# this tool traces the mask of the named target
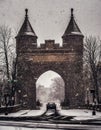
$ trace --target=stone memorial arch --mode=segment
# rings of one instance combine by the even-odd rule
[[[40,45],[40,47],[37,47],[37,38],[38,38],[33,29],[29,21],[28,14],[28,9],[26,9],[25,12],[25,19],[23,24],[21,28],[16,37],[16,49],[18,58],[17,69],[18,89],[16,99],[17,99],[17,103],[21,103],[22,102],[26,104],[24,108],[36,109],[36,82],[40,75],[49,70],[51,70],[59,74],[63,79],[65,83],[65,98],[64,100],[65,104],[73,108],[75,107],[82,106],[84,103],[84,89],[82,85],[82,76],[83,62],[82,58],[83,54],[83,35],[80,30],[74,19],[73,9],[71,9],[71,16],[70,21],[62,37],[63,43],[62,47],[61,47],[53,40],[45,40],[45,43]]]

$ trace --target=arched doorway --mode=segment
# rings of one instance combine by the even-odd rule
[[[64,94],[65,90],[64,91],[65,87],[65,84],[63,79],[59,74],[54,71],[50,70],[47,71],[40,75],[36,82],[36,100],[41,102],[42,104],[45,103],[54,101],[55,102],[60,103],[64,101],[65,93]]]

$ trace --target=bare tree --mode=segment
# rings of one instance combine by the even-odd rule
[[[91,77],[91,81],[93,86],[92,86],[95,91],[95,95],[98,102],[99,104],[99,92],[98,88],[97,75],[97,67],[98,61],[100,57],[100,50],[101,44],[99,39],[95,37],[89,36],[90,37],[86,37],[84,45],[84,67],[85,65],[88,66],[89,70],[88,68]]]
[[[0,61],[2,65],[2,67],[3,65],[5,69],[3,70],[7,71],[5,73],[8,80],[10,80],[11,76],[12,62],[13,57],[14,59],[14,42],[13,41],[11,28],[7,27],[9,26],[2,25],[4,26],[0,26],[0,51],[1,59],[0,60],[2,61]]]
[[[14,66],[13,62],[15,58],[15,47],[14,40],[12,35],[12,31],[10,27],[3,25],[1,26],[0,27],[0,58],[1,56],[0,61],[2,67],[3,73],[4,73],[7,81],[7,85],[4,86],[4,90],[5,92],[3,93],[9,93],[11,96],[12,84],[11,82],[12,78],[12,72],[14,72]]]

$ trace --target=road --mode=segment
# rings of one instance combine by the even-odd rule
[[[13,122],[9,121],[5,121],[3,122],[4,121],[0,122],[0,130],[50,130],[48,129],[52,130],[56,129],[54,130],[58,129],[61,130],[59,129],[66,130],[101,130],[101,126],[97,126],[93,125],[92,126],[88,125],[80,125],[66,124],[52,124],[44,122],[40,123],[42,122],[39,123],[35,122],[37,123],[33,122],[15,122],[11,121]]]

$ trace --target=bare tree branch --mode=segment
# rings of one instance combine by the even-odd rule
[[[92,79],[92,81],[91,81],[93,85],[93,87],[95,90],[96,97],[98,102],[99,102],[99,95],[98,88],[97,73],[97,66],[100,55],[100,48],[101,50],[100,46],[101,48],[101,42],[98,41],[100,40],[95,37],[90,36],[85,38],[84,49],[84,64],[88,64],[89,68],[89,71],[91,75]]]

